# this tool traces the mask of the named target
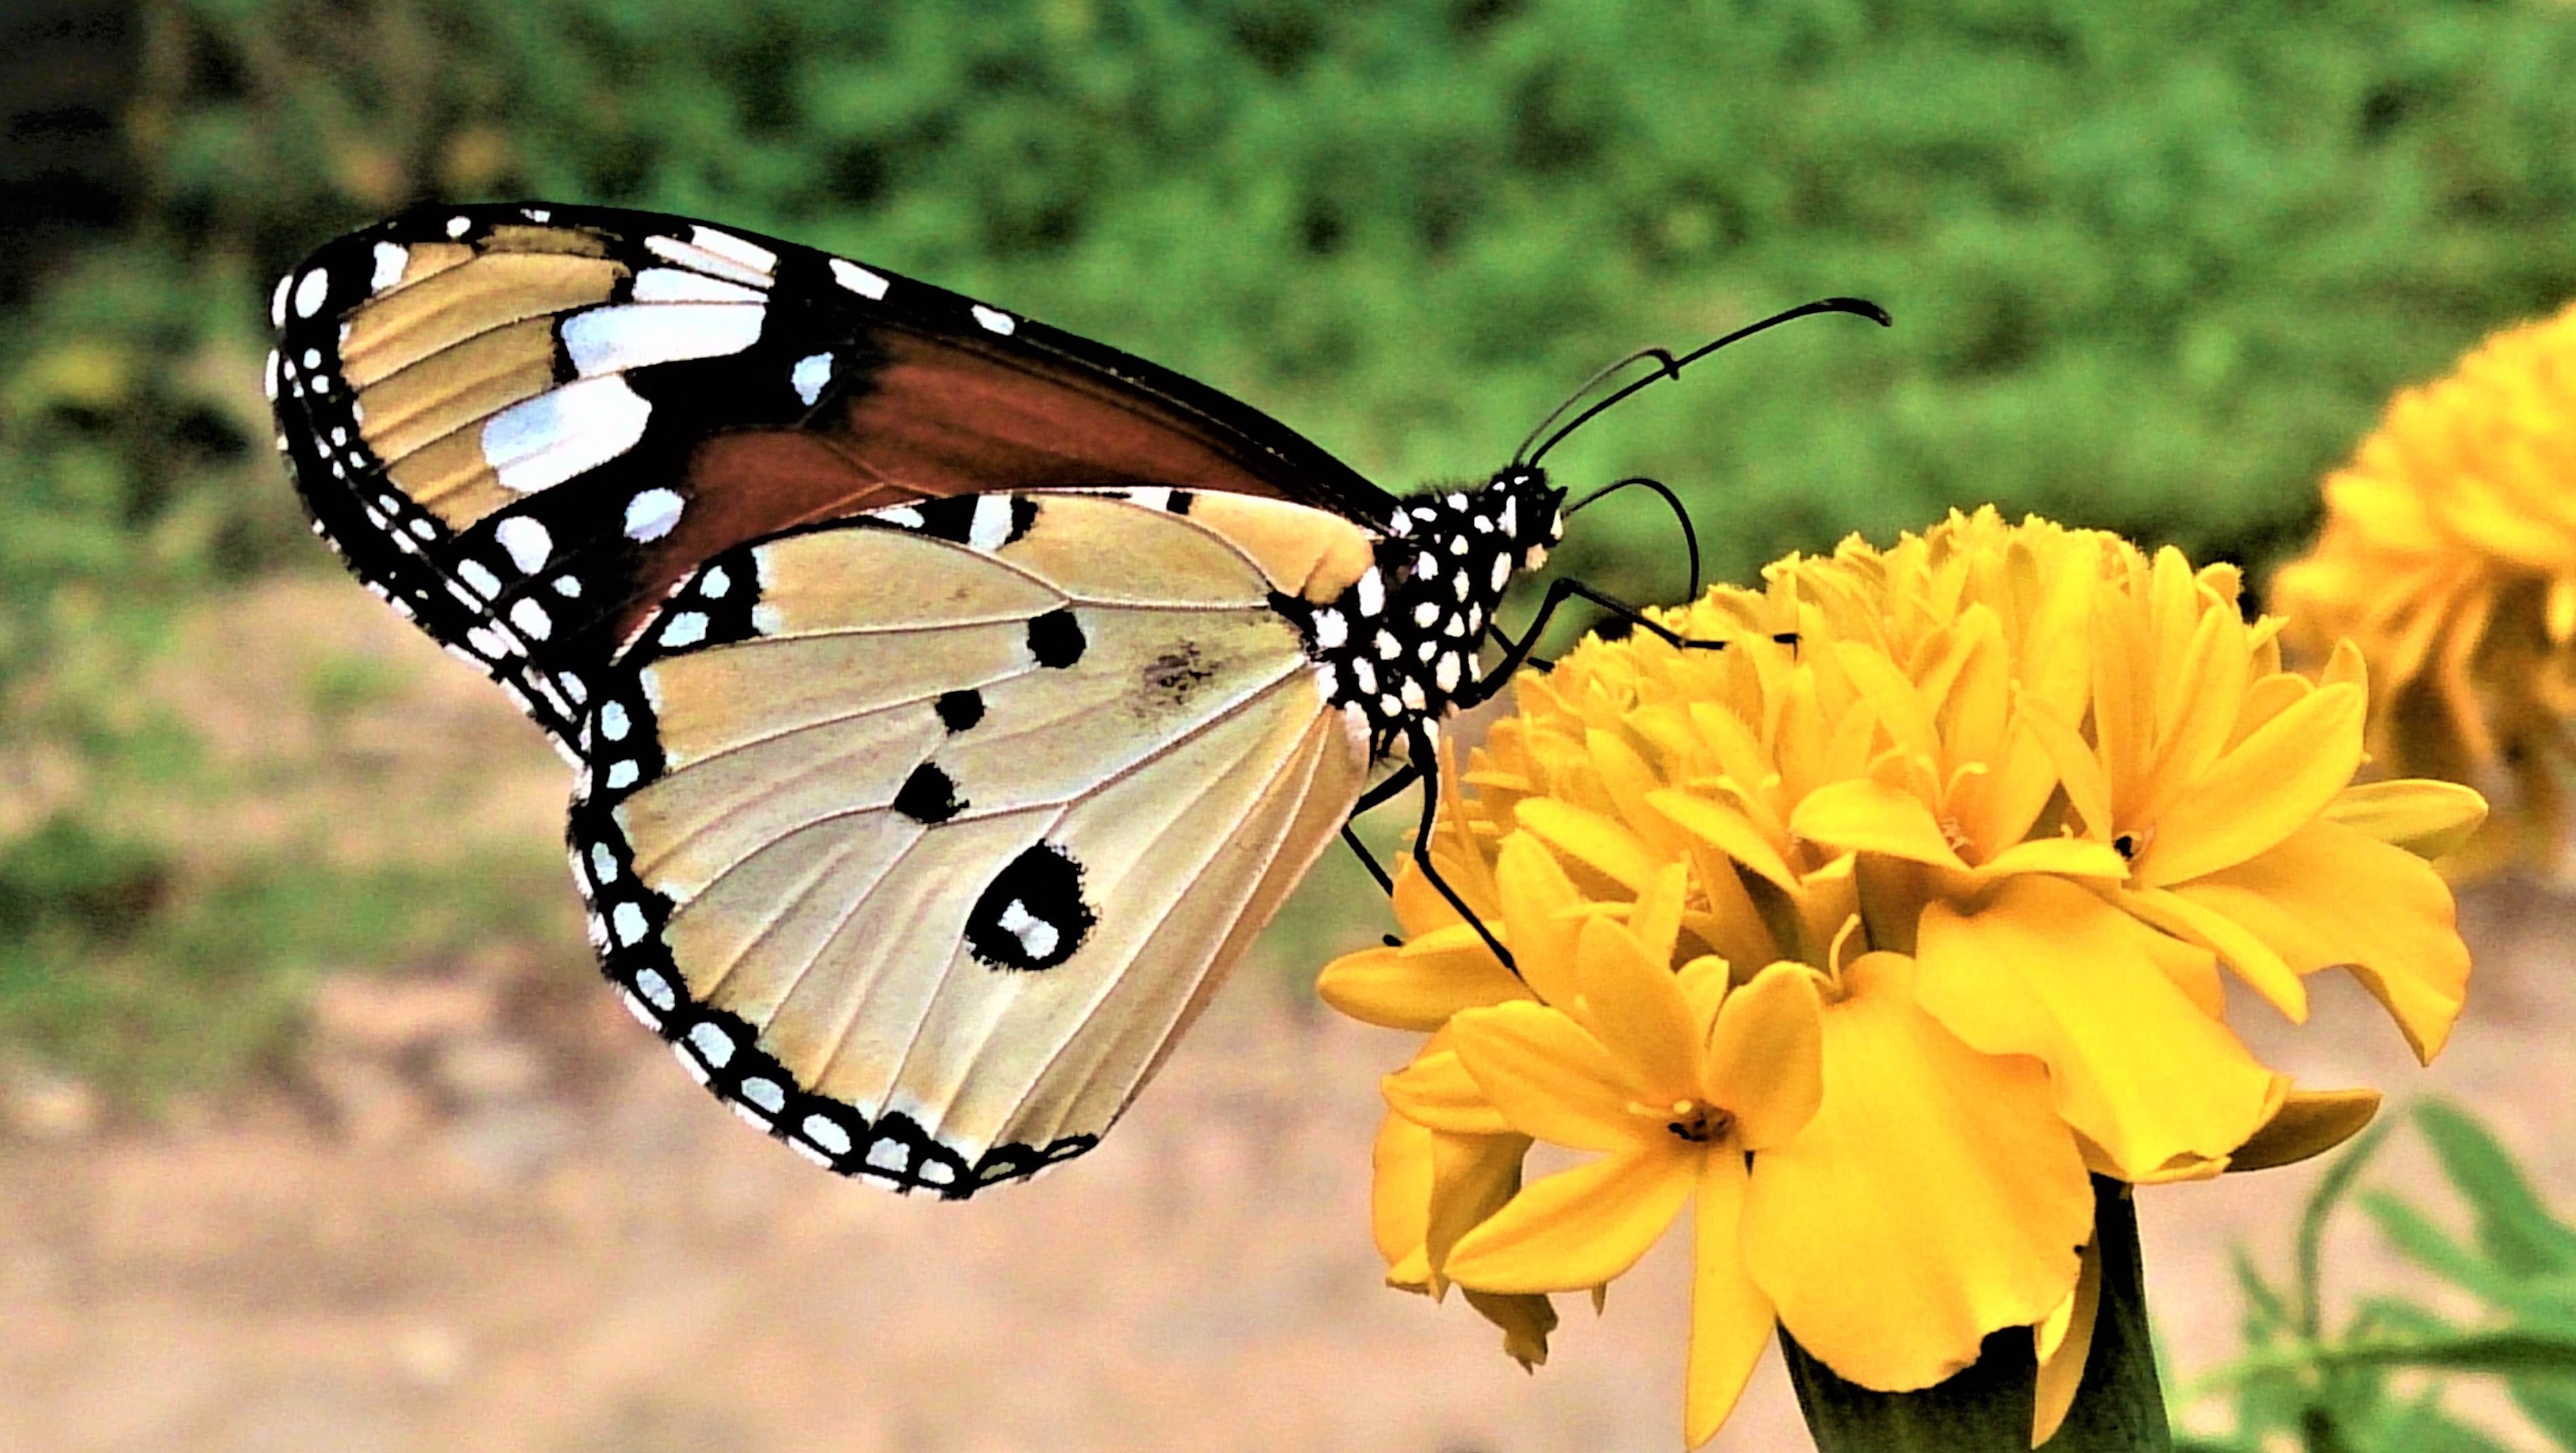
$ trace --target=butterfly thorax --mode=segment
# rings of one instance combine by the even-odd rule
[[[1515,576],[1543,565],[1549,546],[1562,537],[1562,496],[1536,468],[1503,470],[1476,491],[1452,491],[1407,501],[1393,513],[1374,545],[1374,563],[1336,598],[1321,606],[1283,597],[1275,603],[1300,626],[1326,698],[1341,708],[1355,735],[1366,736],[1372,758],[1398,753],[1412,729],[1490,696],[1479,649]]]

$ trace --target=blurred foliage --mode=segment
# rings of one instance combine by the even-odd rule
[[[0,840],[60,861],[0,879],[10,974],[40,984],[82,972],[84,901],[149,919],[221,898],[115,807],[143,796],[221,812],[234,785],[194,759],[185,704],[144,700],[132,684],[173,621],[263,570],[320,568],[273,462],[257,383],[266,283],[315,242],[421,198],[525,195],[670,208],[799,238],[986,296],[1165,362],[1270,409],[1390,484],[1481,473],[1596,365],[1646,341],[1685,346],[1763,312],[1827,292],[1872,296],[1897,316],[1893,333],[1834,318],[1767,336],[1609,414],[1550,460],[1570,485],[1652,472],[1691,500],[1722,572],[1990,500],[2224,557],[2268,559],[2311,527],[2314,484],[2400,383],[2428,374],[2483,331],[2576,295],[2576,11],[2552,0],[2059,6],[2032,0],[1424,0],[1370,7],[1311,0],[1045,0],[1024,4],[649,0],[26,0],[0,25],[7,237],[0,319]],[[1680,587],[1672,525],[1637,498],[1587,516],[1563,566],[1643,599]],[[31,1018],[0,996],[0,1036],[28,1039]],[[237,865],[246,882],[301,871],[286,859]],[[57,93],[104,73],[106,101]]]
[[[2291,1271],[2268,1279],[2239,1253],[2238,1278],[2246,1298],[2245,1355],[2209,1380],[2234,1390],[2233,1429],[2221,1436],[2178,1440],[2185,1453],[2249,1453],[2294,1448],[2304,1453],[2505,1453],[2494,1432],[2459,1417],[2445,1394],[2456,1377],[2492,1378],[2546,1446],[2576,1450],[2576,1226],[2550,1213],[2505,1149],[2465,1111],[2426,1101],[2411,1116],[2466,1213],[2467,1237],[2446,1233],[2433,1210],[2384,1191],[2360,1196],[2360,1206],[2408,1263],[2449,1285],[2472,1310],[2446,1313],[2415,1300],[2382,1293],[2361,1296],[2341,1324],[2330,1324],[2322,1306],[2324,1229],[2382,1143],[2389,1123],[2375,1127],[2333,1163],[2303,1211]]]

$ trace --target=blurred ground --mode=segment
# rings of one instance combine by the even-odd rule
[[[0,1449],[44,1453],[529,1450],[533,1453],[809,1450],[1216,1449],[1659,1450],[1676,1448],[1687,1260],[1669,1245],[1615,1290],[1602,1320],[1569,1297],[1552,1365],[1526,1377],[1469,1312],[1382,1290],[1364,1209],[1376,1076],[1407,1053],[1405,1038],[1340,1023],[1314,1007],[1282,946],[1238,978],[1115,1137],[1066,1171],[959,1206],[907,1202],[822,1175],[743,1128],[684,1078],[597,986],[565,914],[556,949],[479,949],[398,977],[334,974],[316,984],[301,1046],[254,1088],[130,1125],[75,1082],[0,1079]],[[2314,1023],[2294,1036],[2257,1005],[2239,1006],[2248,1035],[2309,1082],[2453,1093],[2488,1120],[2562,1206],[2576,1197],[2576,1144],[2557,1123],[2576,1070],[2576,987],[2566,903],[2524,886],[2472,894],[2466,917],[2482,966],[2470,1014],[2437,1070],[2419,1073],[2376,1008],[2340,978],[2322,986]],[[2238,1309],[2225,1254],[2239,1240],[2278,1265],[2313,1166],[2148,1193],[2144,1215],[2156,1316],[2185,1378],[2227,1355]],[[517,809],[443,792],[429,808],[389,789],[374,834],[546,836],[555,786],[539,747],[494,770]],[[300,586],[254,601],[246,618],[364,652],[422,650],[389,618],[320,610]],[[1806,1446],[1784,1380],[1770,1364],[1717,1447],[1739,1453]],[[400,711],[480,753],[515,729],[440,705],[479,684],[434,669]],[[2341,1290],[2385,1289],[2396,1265],[2356,1217],[2342,1226],[2327,1263]],[[256,678],[199,684],[210,713],[262,693]],[[245,727],[241,751],[292,756],[309,745]],[[2410,1143],[2373,1174],[2430,1184]],[[425,763],[377,764],[393,782],[445,781]]]
[[[98,1136],[75,1106],[21,1089],[15,1137],[0,1150],[1,1447],[28,1451],[231,1450],[789,1450],[1222,1449],[1669,1450],[1675,1446],[1685,1263],[1670,1246],[1615,1292],[1603,1320],[1570,1304],[1552,1365],[1524,1377],[1469,1314],[1380,1289],[1365,1230],[1366,1151],[1377,1105],[1372,1078],[1403,1052],[1398,1037],[1334,1022],[1255,977],[1237,984],[1104,1149],[1058,1174],[961,1206],[908,1202],[825,1177],[742,1128],[673,1069],[577,965],[496,961],[435,978],[327,984],[299,1081],[190,1128]],[[2471,905],[2488,956],[2478,1004],[2437,1071],[2416,1075],[2359,994],[2329,994],[2296,1059],[2323,1083],[2362,1079],[2457,1093],[2490,1119],[2562,1203],[2576,1190],[2576,1147],[2553,1127],[2575,1069],[2576,984],[2552,923],[2490,897]],[[2238,1239],[2276,1260],[2314,1170],[2300,1168],[2150,1194],[2145,1217],[2155,1313],[2186,1376],[2232,1346],[2236,1305],[2223,1254]],[[1803,1447],[1784,1382],[1768,1367],[1719,1449]],[[2354,1223],[2329,1258],[2349,1290],[2393,1266]]]

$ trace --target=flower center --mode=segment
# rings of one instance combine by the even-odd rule
[[[2152,841],[2154,833],[2152,825],[2147,828],[2136,832],[2123,832],[2114,836],[2111,845],[2124,861],[2135,862],[2145,851]]]
[[[1705,1144],[1725,1134],[1731,1124],[1731,1116],[1720,1107],[1689,1099],[1678,1099],[1666,1104],[1649,1104],[1631,1101],[1626,1107],[1629,1113],[1664,1122],[1666,1130],[1679,1139],[1692,1144]]]

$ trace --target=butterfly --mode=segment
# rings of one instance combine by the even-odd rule
[[[685,1068],[744,1119],[826,1168],[899,1190],[959,1199],[1095,1146],[1305,871],[1357,812],[1436,772],[1439,722],[1495,693],[1561,603],[1581,596],[1670,640],[1671,633],[1574,580],[1557,580],[1517,639],[1494,621],[1512,581],[1543,564],[1573,508],[1529,452],[1479,486],[1401,500],[1249,406],[1149,363],[935,286],[785,241],[688,219],[613,208],[534,205],[424,206],[324,245],[277,283],[266,387],[312,524],[369,590],[501,686],[574,766],[569,852],[604,974]],[[1833,298],[1786,316],[1870,306]]]

